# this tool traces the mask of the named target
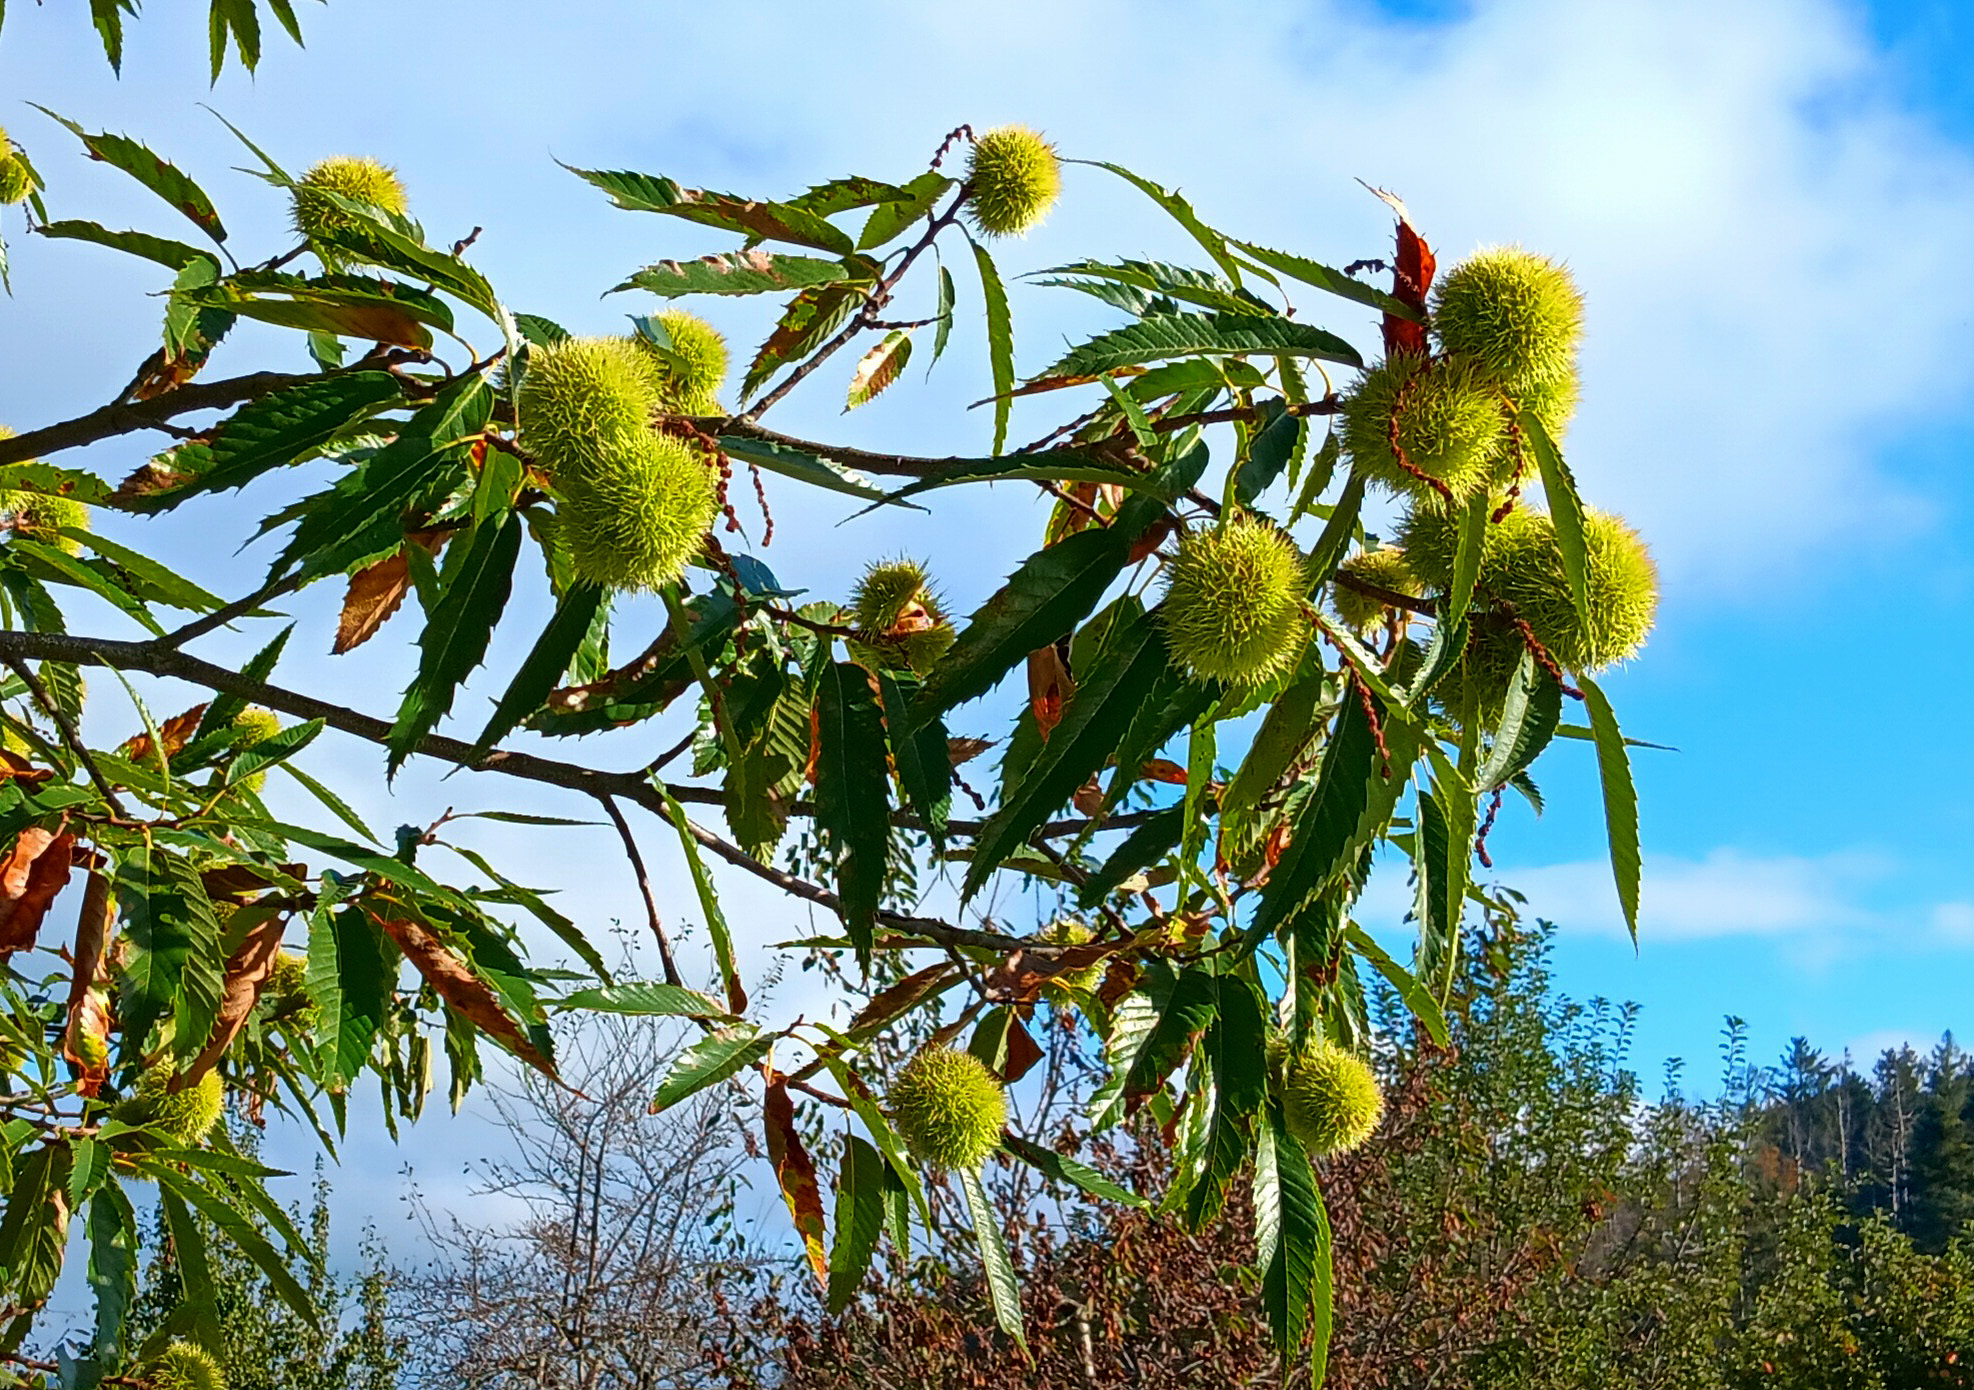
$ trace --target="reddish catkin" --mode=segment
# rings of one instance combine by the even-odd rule
[[[1491,869],[1495,866],[1487,848],[1487,838],[1494,825],[1503,801],[1504,789],[1496,787],[1491,796],[1488,809],[1476,836],[1475,852],[1483,868]]]
[[[1578,700],[1583,699],[1581,691],[1569,684],[1554,658],[1536,636],[1527,621],[1518,615],[1512,615],[1511,620],[1522,639],[1525,646],[1537,662],[1557,683],[1565,695]]]
[[[750,463],[749,468],[758,504],[763,515],[765,528],[762,543],[764,549],[771,545],[774,535],[775,523],[765,490],[763,475],[758,466]]]
[[[1419,371],[1415,372],[1403,382],[1393,402],[1390,418],[1387,424],[1387,439],[1395,461],[1405,472],[1429,486],[1450,504],[1454,501],[1451,489],[1445,482],[1424,472],[1411,461],[1399,438],[1400,424],[1407,397],[1426,370],[1431,370],[1429,366]]]

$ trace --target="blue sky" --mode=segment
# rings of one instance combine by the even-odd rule
[[[1642,661],[1606,682],[1629,732],[1681,750],[1638,755],[1647,862],[1640,949],[1616,929],[1588,750],[1562,747],[1544,763],[1545,820],[1511,804],[1493,841],[1501,877],[1560,923],[1563,987],[1643,1002],[1640,1057],[1710,1059],[1723,1014],[1746,1017],[1758,1058],[1800,1031],[1828,1050],[1932,1037],[1957,1023],[1974,942],[1974,762],[1959,714],[1974,678],[1974,471],[1967,466],[1974,220],[1974,32],[1960,3],[1858,6],[1823,0],[1442,3],[1116,2],[979,6],[755,4],[745,29],[706,6],[340,0],[303,10],[309,49],[271,43],[258,81],[234,70],[205,90],[203,24],[160,3],[132,32],[123,80],[114,81],[70,8],[13,6],[0,47],[0,91],[148,141],[203,179],[250,251],[281,247],[283,208],[199,102],[209,101],[292,168],[340,151],[396,163],[434,239],[486,226],[474,255],[512,306],[603,332],[649,302],[599,295],[637,264],[719,248],[676,223],[617,212],[552,162],[664,172],[688,183],[775,197],[839,173],[908,176],[952,125],[1028,121],[1076,156],[1114,159],[1184,191],[1216,226],[1334,263],[1382,252],[1388,219],[1355,178],[1397,189],[1447,261],[1487,241],[1518,241],[1569,260],[1590,299],[1584,405],[1568,451],[1591,499],[1626,513],[1654,543],[1666,585],[1659,631]],[[0,417],[22,429],[89,409],[119,388],[155,330],[157,276],[88,247],[27,240],[9,217],[16,296],[0,305]],[[841,596],[860,553],[902,549],[930,557],[955,605],[969,609],[1028,546],[1041,512],[1016,488],[834,529],[841,511],[779,488],[781,531],[768,557],[786,582]],[[846,423],[833,379],[778,413],[782,428],[927,453],[979,450],[988,423],[962,407],[986,391],[982,354],[962,340],[928,385],[908,384]],[[1157,213],[1099,171],[1073,169],[1059,213],[1002,261],[1013,272],[1093,254],[1189,255]],[[68,135],[11,99],[0,119],[38,158],[60,214],[182,235],[147,197],[79,158]],[[476,837],[535,883],[563,882],[592,921],[639,920],[632,886],[608,840],[485,831]],[[257,565],[224,554],[277,491],[117,532],[232,592]],[[1104,314],[1058,291],[1016,288],[1018,366],[1031,371]],[[448,806],[513,804],[507,789],[415,769],[367,804],[383,822],[428,821]],[[406,674],[388,639],[337,663],[308,656],[289,678],[388,710]],[[801,916],[748,884],[733,885],[750,940],[778,940]],[[297,602],[298,651],[326,651],[336,597],[325,588]],[[451,1162],[464,1122],[429,1122],[407,1150],[418,1161]],[[509,671],[534,630],[524,609],[496,643],[495,670]],[[1400,880],[1389,873],[1366,906],[1367,921],[1396,926]],[[721,305],[714,315],[740,345],[762,330],[758,309]],[[141,460],[129,442],[90,451],[88,463],[116,476]],[[372,754],[346,747],[339,786],[372,777]],[[294,341],[243,334],[236,365],[260,347],[295,355]],[[1374,324],[1333,313],[1331,324],[1371,348]]]

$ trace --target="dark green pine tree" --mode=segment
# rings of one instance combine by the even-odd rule
[[[1911,1217],[1908,1227],[1918,1248],[1928,1253],[1940,1253],[1954,1237],[1965,1235],[1974,1216],[1974,1113],[1974,1073],[1968,1054],[1959,1049],[1949,1033],[1930,1057],[1926,1091],[1920,1100],[1913,1130],[1911,1161]]]

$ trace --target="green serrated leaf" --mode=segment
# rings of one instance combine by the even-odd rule
[[[895,191],[899,196],[886,198],[880,201],[867,219],[857,239],[858,250],[874,250],[886,245],[920,217],[926,215],[941,195],[953,185],[953,180],[935,171],[926,171]]]
[[[1494,740],[1474,782],[1481,791],[1493,791],[1505,785],[1532,764],[1554,738],[1560,722],[1562,691],[1560,683],[1524,648],[1505,697],[1503,711]]]
[[[1317,889],[1343,866],[1370,800],[1370,784],[1379,777],[1377,750],[1370,725],[1359,700],[1347,694],[1318,771],[1316,785],[1295,816],[1288,845],[1264,887],[1251,930],[1258,934],[1271,931],[1288,920]]]
[[[1281,316],[1266,317],[1236,314],[1161,313],[1101,335],[1076,347],[1036,378],[1098,376],[1123,367],[1193,355],[1263,354],[1315,358],[1358,368],[1364,364],[1353,346],[1328,331]]]
[[[695,1043],[680,1053],[651,1103],[651,1113],[658,1113],[698,1092],[727,1079],[767,1056],[774,1043],[774,1035],[762,1035],[753,1024],[741,1023],[720,1029]]]
[[[1258,1125],[1253,1187],[1258,1264],[1262,1272],[1262,1299],[1275,1347],[1285,1357],[1295,1355],[1309,1329],[1311,1307],[1317,1291],[1319,1257],[1323,1247],[1320,1201],[1314,1175],[1305,1150],[1286,1130],[1277,1108],[1271,1107],[1264,1122]]]
[[[216,274],[220,266],[211,253],[175,240],[135,231],[114,231],[94,222],[78,220],[61,220],[36,225],[33,230],[44,236],[85,241],[155,262],[179,272],[196,260],[210,261]]]
[[[1264,265],[1303,283],[1411,322],[1423,323],[1426,317],[1420,310],[1389,294],[1332,268],[1290,253],[1272,250],[1253,243],[1236,241],[1235,246]]]
[[[962,901],[971,898],[999,865],[1023,845],[1028,836],[1108,762],[1130,722],[1145,703],[1170,660],[1162,631],[1149,615],[1142,615],[1105,647],[1106,664],[1086,677],[1063,706],[1061,720],[1015,786],[1003,789],[1001,805],[980,830],[962,890]]]
[[[562,166],[607,193],[620,209],[664,214],[756,238],[805,246],[845,256],[855,249],[850,237],[814,212],[797,205],[748,200],[731,195],[685,188],[668,178],[625,171],[585,170],[566,165]]]
[[[746,1009],[746,994],[738,970],[730,931],[716,891],[687,816],[669,788],[660,783],[658,789],[681,842],[681,847],[715,953],[716,962],[732,1013],[738,1015]]]
[[[457,687],[484,659],[493,630],[507,602],[525,525],[518,514],[509,514],[503,524],[481,526],[468,546],[457,546],[448,558],[442,592],[419,639],[420,661],[417,675],[407,692],[390,735],[388,771],[393,774],[451,707]]]
[[[1612,870],[1620,904],[1633,942],[1637,941],[1640,885],[1642,875],[1637,800],[1626,744],[1609,701],[1593,679],[1579,675],[1579,682],[1595,745],[1603,797]]]
[[[879,679],[887,733],[902,792],[936,839],[943,838],[952,801],[953,771],[948,749],[948,734],[943,722],[935,716],[914,726],[909,713],[920,685],[916,677],[881,671]]]
[[[1087,1165],[1009,1132],[1003,1135],[1003,1148],[1050,1178],[1076,1187],[1102,1200],[1147,1211],[1152,1205],[1146,1198],[1105,1178],[1102,1174]]]
[[[995,410],[992,453],[999,456],[1005,448],[1015,380],[1011,317],[1005,287],[991,255],[982,244],[971,242],[980,279],[985,309],[985,319]]]
[[[500,699],[474,746],[489,750],[537,709],[553,690],[586,637],[598,612],[602,609],[606,594],[597,586],[576,585],[562,595],[553,614]]]
[[[661,261],[633,273],[611,292],[640,289],[668,298],[696,294],[742,296],[824,285],[850,278],[853,272],[843,262],[783,253],[772,253],[756,249],[715,254],[690,261]]]
[[[103,133],[91,135],[79,125],[38,104],[30,103],[77,135],[93,158],[106,163],[131,176],[218,242],[225,241],[227,233],[208,195],[187,175],[143,145],[124,136]],[[93,13],[109,49],[110,33],[103,28],[104,10],[97,6]],[[120,61],[120,36],[116,55],[112,56],[113,65]]]
[[[1584,631],[1596,631],[1596,619],[1589,591],[1588,564],[1584,531],[1584,511],[1573,476],[1557,447],[1533,412],[1522,410],[1517,422],[1529,447],[1535,453],[1559,548],[1580,625]]]
[[[718,1020],[726,1020],[728,1016],[723,1008],[709,996],[698,991],[659,982],[640,981],[578,990],[559,1001],[559,1007],[640,1016],[666,1016]]]
[[[912,342],[906,330],[893,330],[865,354],[854,369],[846,398],[845,412],[868,403],[896,381],[910,359]]]
[[[855,1295],[870,1264],[884,1220],[884,1180],[887,1169],[884,1159],[870,1143],[855,1134],[845,1138],[844,1156],[838,1177],[835,1216],[836,1236],[829,1258],[829,1280],[825,1304],[832,1315],[840,1313]]]
[[[841,912],[860,961],[867,965],[884,878],[889,828],[889,810],[885,728],[868,673],[855,663],[834,662],[823,667],[817,695],[816,823],[827,837],[835,863]]]
[[[1025,1350],[1026,1344],[1020,1300],[1020,1286],[1004,1242],[998,1216],[987,1195],[978,1170],[966,1170],[957,1175],[965,1197],[982,1262],[985,1280],[998,1325]]]

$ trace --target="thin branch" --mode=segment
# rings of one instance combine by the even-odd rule
[[[612,796],[605,794],[597,797],[619,834],[634,874],[647,911],[649,925],[656,940],[667,984],[683,988],[684,980],[678,968],[653,894],[647,869],[633,834]]]
[[[907,250],[896,267],[873,288],[857,313],[845,328],[789,373],[776,388],[759,400],[739,419],[750,424],[791,392],[803,380],[856,336],[870,327],[899,284],[919,257],[933,245],[940,233],[955,222],[968,197],[968,188],[963,183],[944,212],[930,218],[925,234]]]
[[[142,430],[165,429],[165,422],[184,414],[230,407],[292,387],[359,370],[375,370],[381,364],[375,359],[367,359],[335,372],[307,374],[263,372],[211,382],[181,386],[146,401],[111,403],[87,414],[0,441],[0,464],[23,461]],[[403,386],[417,385],[398,377]]]
[[[112,786],[94,760],[74,722],[51,697],[45,686],[23,659],[8,652],[1,658],[23,683],[34,699],[56,725],[69,749],[81,762],[112,813],[122,818],[126,813]]]
[[[1368,582],[1339,569],[1332,577],[1333,581],[1360,594],[1376,599],[1388,606],[1402,609],[1419,615],[1432,616],[1437,613],[1437,602],[1433,599],[1409,595]]]

